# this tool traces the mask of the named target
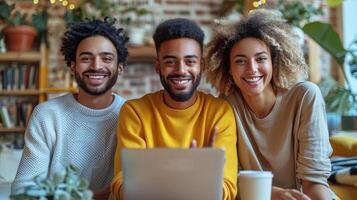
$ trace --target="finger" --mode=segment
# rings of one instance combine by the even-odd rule
[[[213,147],[215,140],[218,130],[218,127],[216,126],[215,125],[211,132],[210,139],[209,137],[209,142],[207,146],[208,147]]]
[[[287,200],[297,200],[290,192],[286,191],[287,192],[284,192],[281,196],[282,199]]]
[[[311,200],[308,196],[301,192],[296,190],[290,190],[291,195],[292,195],[299,200]]]
[[[190,147],[191,148],[197,148],[197,142],[194,138],[191,142]]]

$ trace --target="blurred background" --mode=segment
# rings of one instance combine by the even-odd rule
[[[189,18],[200,24],[206,35],[205,43],[210,40],[218,24],[234,23],[253,9],[268,8],[279,10],[284,18],[293,26],[296,33],[296,37],[304,51],[305,57],[309,67],[309,80],[319,85],[326,101],[326,107],[330,132],[342,130],[356,130],[357,102],[357,25],[353,21],[357,19],[357,0],[172,0],[0,0],[0,160],[0,197],[5,199],[9,191],[8,187],[15,175],[23,144],[23,135],[29,117],[34,106],[39,103],[63,94],[77,91],[77,86],[59,51],[62,37],[67,25],[76,21],[86,18],[102,18],[106,16],[115,17],[118,21],[118,26],[123,27],[130,38],[129,47],[129,60],[124,72],[118,79],[113,91],[128,99],[137,98],[150,92],[156,91],[162,88],[158,77],[153,68],[153,62],[156,55],[152,39],[152,34],[157,24],[164,20],[179,17]],[[217,95],[213,87],[203,79],[199,88],[205,92]],[[348,121],[353,116],[352,123],[343,124]]]

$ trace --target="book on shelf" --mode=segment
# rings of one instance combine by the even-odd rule
[[[14,126],[11,120],[10,119],[10,115],[8,110],[6,106],[1,106],[0,111],[0,116],[4,127],[6,128],[10,128],[14,127]]]
[[[0,85],[0,89],[5,90],[16,90],[35,89],[37,88],[38,78],[38,68],[36,65],[32,64],[24,64],[12,63],[11,65],[5,66],[4,65],[0,66],[0,79],[1,83]]]
[[[19,102],[8,104],[4,104],[0,102],[1,105],[0,110],[0,120],[4,128],[22,127],[26,127],[34,107],[34,103],[32,102]]]

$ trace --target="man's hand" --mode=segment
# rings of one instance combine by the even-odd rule
[[[211,134],[209,138],[209,141],[207,145],[204,146],[206,147],[213,147],[217,133],[218,133],[218,127],[216,126],[214,126],[213,130],[212,128]],[[191,142],[190,147],[191,148],[197,148],[197,142],[194,138]]]
[[[301,192],[297,190],[293,189],[285,189],[273,186],[272,189],[271,200],[311,200],[308,196]]]

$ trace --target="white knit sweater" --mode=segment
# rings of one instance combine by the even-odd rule
[[[87,179],[90,183],[90,189],[97,190],[109,185],[113,176],[113,164],[116,142],[116,129],[119,112],[125,100],[116,94],[112,104],[108,107],[104,109],[95,110],[84,106],[75,100],[72,93],[63,96],[55,98],[40,104],[34,110],[25,134],[25,146],[19,167],[14,181],[12,185],[12,193],[19,192],[20,189],[32,184],[34,176],[42,174],[51,177],[58,171],[64,170],[69,164],[73,164],[80,169],[80,176]]]

